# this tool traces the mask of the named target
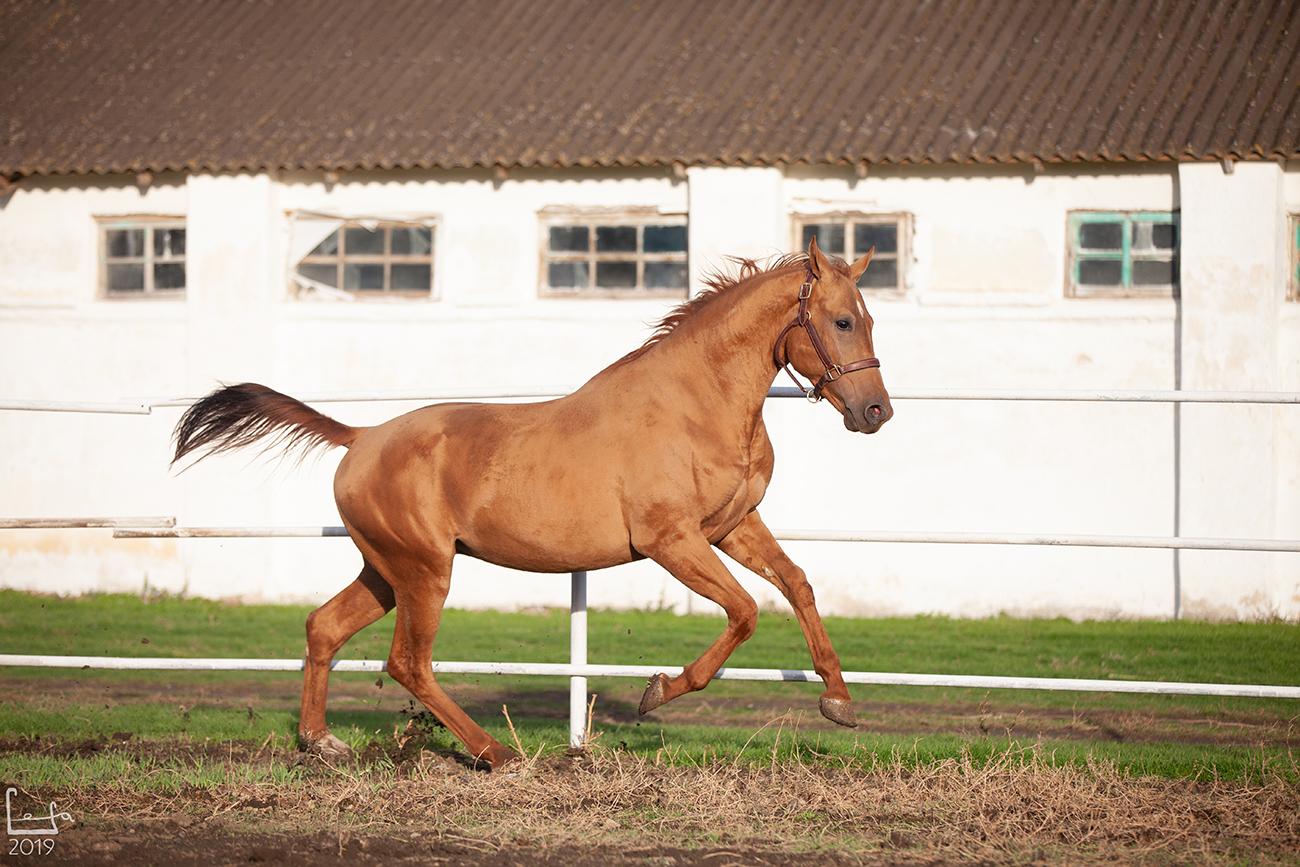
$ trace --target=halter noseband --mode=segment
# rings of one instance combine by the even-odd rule
[[[796,318],[784,327],[773,347],[773,360],[779,367],[783,367],[794,382],[805,394],[808,400],[815,403],[822,399],[822,391],[825,385],[836,380],[842,375],[856,370],[881,367],[879,359],[874,357],[864,359],[844,365],[835,364],[831,359],[810,317],[809,308],[813,277],[812,272],[806,272],[806,279],[800,287],[798,312]],[[788,355],[782,361],[781,352],[788,334],[796,325],[804,328],[825,372],[814,386],[806,387],[800,382],[791,368]]]

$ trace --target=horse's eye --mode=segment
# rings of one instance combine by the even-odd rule
[[[845,332],[852,330],[852,321],[847,318],[843,318],[836,321],[835,324],[838,329]]]

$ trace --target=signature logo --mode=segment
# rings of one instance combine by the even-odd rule
[[[56,812],[56,804],[52,801],[49,806],[49,814],[35,817],[28,813],[18,818],[14,818],[11,807],[11,797],[18,792],[16,788],[10,787],[6,789],[5,799],[7,831],[10,836],[34,835],[39,836],[57,835],[59,831],[56,820],[60,819],[70,823],[74,820],[68,812]],[[49,826],[39,826],[33,827],[32,823],[45,823]],[[15,822],[20,826],[15,828]]]

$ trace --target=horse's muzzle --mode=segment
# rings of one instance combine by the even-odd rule
[[[893,416],[892,407],[889,402],[883,403],[872,403],[858,409],[850,409],[846,407],[843,413],[845,427],[850,431],[868,434],[874,433]]]

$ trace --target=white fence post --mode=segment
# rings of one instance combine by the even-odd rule
[[[587,665],[587,571],[574,571],[571,577],[570,666],[583,666]],[[585,722],[587,703],[587,678],[583,676],[570,676],[570,703],[569,738],[571,747],[578,748],[585,746],[586,729]]]

